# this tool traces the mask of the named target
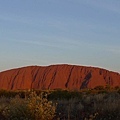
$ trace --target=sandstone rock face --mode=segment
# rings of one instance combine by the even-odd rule
[[[85,88],[93,88],[97,86],[102,86],[109,85],[113,87],[118,86],[120,86],[120,74],[118,73],[112,72],[104,69],[91,67],[78,66],[74,65],[68,65],[64,64],[66,65],[53,65],[45,67],[35,66],[31,66],[20,68],[10,70],[2,72],[0,72],[0,89],[14,90],[23,89],[59,89],[57,88],[64,89],[77,90]]]

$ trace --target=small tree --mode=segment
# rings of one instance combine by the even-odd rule
[[[104,90],[104,86],[97,86],[93,89],[98,90]]]

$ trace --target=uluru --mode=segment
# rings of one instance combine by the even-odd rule
[[[19,90],[36,89],[40,90],[49,89],[64,89],[77,90],[87,88],[93,88],[97,86],[103,86],[110,85],[111,87],[120,86],[120,74],[116,72],[109,71],[101,68],[91,67],[80,66],[74,65],[61,64],[59,65],[41,66],[30,66],[13,69],[1,72],[0,73],[0,89],[11,90]]]

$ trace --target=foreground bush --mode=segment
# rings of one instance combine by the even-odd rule
[[[46,96],[43,96],[41,93],[41,96],[37,96],[35,92],[32,92],[27,99],[23,99],[18,96],[14,98],[10,99],[9,100],[9,104],[6,104],[4,100],[4,104],[0,104],[0,115],[1,119],[0,120],[52,120],[54,118],[55,114],[55,110],[56,106],[50,101],[48,101]]]
[[[45,95],[44,97],[41,93],[41,96],[37,96],[35,92],[32,93],[34,94],[30,94],[30,96],[28,100],[28,104],[27,105],[29,113],[30,111],[31,117],[32,119],[37,120],[51,120],[53,119],[55,115],[55,111],[56,107],[57,106],[53,105],[52,101],[48,101]]]

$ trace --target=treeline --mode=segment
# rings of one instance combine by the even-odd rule
[[[108,85],[104,86],[96,86],[95,88],[91,89],[88,88],[79,90],[65,90],[61,89],[47,90],[33,90],[35,89],[27,90],[14,90],[16,91],[12,90],[0,90],[0,97],[3,96],[11,98],[9,97],[16,97],[14,96],[19,95],[20,98],[25,98],[33,91],[35,91],[37,95],[40,95],[42,93],[48,94],[48,98],[51,99],[69,99],[78,97],[79,98],[83,96],[81,95],[88,94],[95,94],[104,93],[115,92],[120,93],[120,86],[117,86],[113,88]]]

